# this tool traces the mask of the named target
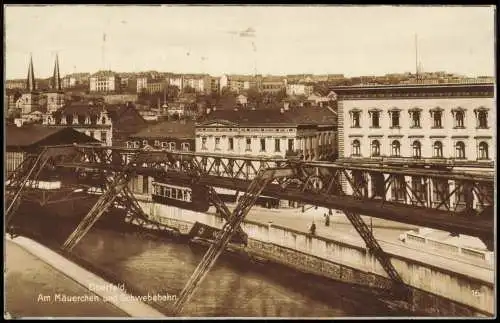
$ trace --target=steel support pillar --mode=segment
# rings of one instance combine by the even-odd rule
[[[177,299],[174,305],[173,312],[175,316],[180,313],[187,302],[192,297],[200,283],[214,265],[216,261],[225,248],[236,231],[252,207],[263,190],[269,182],[273,180],[274,173],[269,171],[264,171],[257,175],[250,185],[245,195],[241,198],[233,212],[231,218],[226,223],[194,272]]]
[[[353,212],[345,211],[342,213],[344,213],[364,241],[370,253],[374,255],[386,272],[391,280],[396,284],[396,293],[406,300],[410,295],[409,290],[399,274],[394,267],[388,255],[383,250],[374,236],[372,232],[363,220],[359,214]],[[349,183],[353,186],[355,184],[345,171],[344,173]],[[354,190],[353,195],[362,198],[360,190]]]
[[[78,226],[63,244],[63,249],[69,251],[76,245],[91,228],[95,223],[114,201],[127,185],[130,179],[129,174],[122,173],[116,177],[108,190],[103,194],[101,196],[97,202],[80,223]]]
[[[5,212],[5,224],[7,229],[12,219],[13,215],[21,203],[21,199],[26,183],[30,180],[32,181],[36,179],[49,159],[44,156],[45,150],[43,151],[35,157],[35,156],[28,157],[29,159],[24,161],[9,178],[9,182],[5,190],[15,191]]]

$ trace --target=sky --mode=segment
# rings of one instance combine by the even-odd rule
[[[495,75],[494,6],[462,7],[440,6],[431,7],[399,6],[198,6],[163,5],[155,6],[107,6],[75,5],[23,6],[5,5],[4,9],[5,73],[7,79],[26,77],[29,59],[32,53],[36,78],[44,78],[52,75],[56,53],[59,57],[61,75],[77,72],[93,73],[106,68],[118,72],[135,72],[151,70],[179,73],[206,73],[218,76],[224,74],[343,74],[347,77],[365,75],[383,75],[387,73],[416,72],[416,55],[423,71],[444,71],[472,76]],[[415,50],[416,34],[419,51]]]

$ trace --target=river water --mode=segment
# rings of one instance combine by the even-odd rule
[[[280,265],[258,263],[237,255],[224,254],[219,259],[182,312],[183,316],[208,317],[326,317],[361,316],[397,316],[406,314],[395,312],[365,291],[360,291],[349,285],[300,273]],[[87,234],[72,251],[75,261],[116,284],[124,284],[129,292],[137,296],[160,295],[162,299],[149,303],[162,312],[168,315],[176,297],[180,292],[201,259],[206,249],[202,246],[130,230],[125,231],[118,227],[113,229],[98,227],[90,230]],[[38,234],[34,238],[56,251],[75,226],[75,224],[39,216],[34,220],[30,219],[30,225]]]

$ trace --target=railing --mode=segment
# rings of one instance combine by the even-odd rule
[[[494,258],[494,253],[490,251],[480,250],[462,246],[459,246],[441,241],[428,237],[422,236],[417,233],[410,232],[406,232],[404,235],[405,241],[410,244],[419,245],[426,245],[433,249],[437,251],[441,251],[448,252],[452,254],[460,255],[468,258],[472,260],[480,260],[491,264]]]

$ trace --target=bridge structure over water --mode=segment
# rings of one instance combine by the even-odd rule
[[[300,202],[343,211],[366,244],[367,250],[376,257],[394,284],[391,288],[399,295],[407,295],[408,289],[360,215],[364,215],[478,237],[483,240],[491,251],[493,247],[494,233],[494,172],[467,174],[444,168],[439,170],[398,166],[350,164],[342,162],[310,162],[288,159],[260,158],[159,150],[145,150],[89,145],[44,146],[37,154],[29,155],[7,179],[6,188],[6,226],[8,231],[21,201],[37,190],[36,184],[44,174],[60,174],[62,186],[53,196],[67,198],[77,189],[90,193],[97,188],[102,192],[97,202],[62,246],[65,250],[70,251],[101,216],[111,207],[126,209],[127,215],[142,223],[152,222],[138,204],[128,186],[131,179],[137,175],[176,180],[188,181],[194,185],[203,185],[209,187],[209,201],[227,221],[210,247],[178,298],[173,309],[174,314],[179,314],[234,235],[245,235],[240,225],[260,195]],[[246,192],[238,201],[236,208],[231,212],[217,194],[216,187]],[[405,198],[392,201],[386,194],[395,187]],[[438,190],[436,184],[443,183],[453,183],[452,190]],[[405,179],[418,179],[422,186],[410,186]],[[373,184],[374,177],[379,179],[378,184]],[[426,193],[434,189],[435,195]],[[165,230],[174,230],[165,226]]]

